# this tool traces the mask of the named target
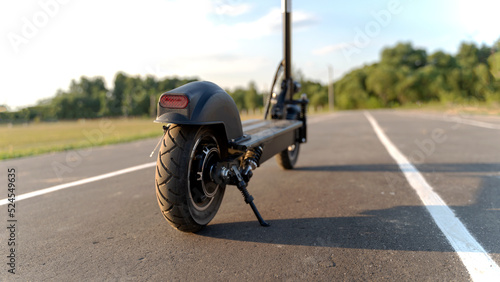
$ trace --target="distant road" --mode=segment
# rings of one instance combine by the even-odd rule
[[[171,228],[159,213],[154,190],[154,158],[148,157],[158,140],[152,139],[79,151],[64,152],[0,162],[0,183],[4,191],[0,194],[1,216],[4,226],[9,227],[6,172],[8,168],[16,168],[15,275],[8,273],[10,230],[0,233],[1,281],[69,281],[272,280],[374,280],[477,281],[500,277],[500,177],[500,117],[462,116],[384,110],[343,112],[311,117],[309,121],[309,141],[302,146],[296,171],[282,171],[272,159],[255,171],[249,190],[264,218],[273,225],[269,228],[261,228],[235,187],[229,186],[218,214],[206,229],[197,234],[182,233]]]

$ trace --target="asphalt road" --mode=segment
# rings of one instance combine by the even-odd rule
[[[235,187],[229,185],[219,212],[207,228],[197,234],[182,233],[171,228],[161,215],[155,198],[153,166],[17,201],[15,215],[15,274],[7,273],[10,251],[8,239],[12,232],[4,228],[0,235],[0,281],[86,281],[248,280],[373,280],[470,281],[471,274],[456,250],[450,243],[377,135],[364,112],[341,112],[310,118],[308,143],[302,146],[296,171],[282,171],[272,159],[256,170],[248,188],[263,216],[272,226],[268,228],[261,227]],[[473,116],[458,116],[392,111],[370,111],[371,115],[396,148],[412,162],[435,192],[446,204],[494,263],[480,266],[487,271],[500,265],[500,118]],[[158,139],[0,162],[0,199],[7,198],[7,168],[16,168],[16,196],[23,194],[156,161],[148,156]],[[2,224],[9,227],[7,207],[5,203],[0,210]]]

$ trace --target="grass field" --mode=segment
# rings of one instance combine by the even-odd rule
[[[36,123],[13,125],[0,125],[0,159],[5,159],[25,156],[36,155],[44,153],[111,144],[131,141],[151,137],[160,137],[163,132],[161,124],[153,123],[152,119],[98,119],[96,120],[64,121],[48,123]]]

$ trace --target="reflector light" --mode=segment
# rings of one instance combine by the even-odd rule
[[[164,108],[178,109],[182,109],[186,108],[189,102],[188,98],[186,96],[182,95],[162,95],[160,98],[160,106]]]

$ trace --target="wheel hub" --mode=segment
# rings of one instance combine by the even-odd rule
[[[219,152],[218,148],[212,144],[200,144],[201,146],[197,149],[192,168],[194,178],[191,184],[191,191],[193,203],[198,210],[203,210],[209,206],[211,201],[217,194],[220,185],[216,183],[212,180],[211,173],[212,168],[220,161]]]
[[[201,165],[201,169],[197,173],[197,181],[201,182],[202,189],[206,197],[211,198],[215,195],[218,189],[219,185],[213,182],[211,175],[211,170],[214,165],[219,161],[219,150],[215,147],[209,148],[204,148],[203,152],[204,156],[203,161]]]

